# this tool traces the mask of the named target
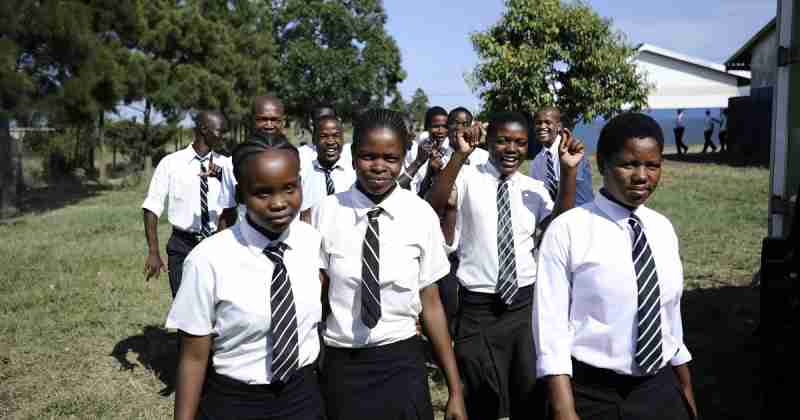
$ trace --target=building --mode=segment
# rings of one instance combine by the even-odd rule
[[[726,69],[730,71],[749,71],[751,74],[751,89],[756,89],[768,87],[774,87],[776,82],[776,73],[778,58],[776,23],[776,19],[773,19],[754,35],[738,50],[728,59],[725,62]]]

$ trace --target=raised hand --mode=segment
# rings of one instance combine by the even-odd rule
[[[571,168],[576,168],[585,155],[585,145],[578,139],[574,137],[569,129],[563,127],[561,134],[561,141],[559,149],[559,158],[562,167]]]
[[[204,176],[218,178],[221,176],[222,171],[221,167],[213,163],[213,155],[209,157],[209,163],[206,171],[199,173],[199,176]]]

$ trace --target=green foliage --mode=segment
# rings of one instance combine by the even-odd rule
[[[424,122],[424,117],[426,112],[429,107],[429,99],[423,89],[417,88],[411,99],[410,103],[408,104],[408,108],[409,112],[413,114],[414,120],[418,123]]]
[[[295,115],[304,115],[315,101],[331,102],[345,117],[349,117],[355,109],[373,105],[383,105],[383,97],[397,95],[397,86],[406,76],[401,66],[400,52],[393,38],[385,32],[386,15],[380,0],[280,0],[273,2],[275,19],[274,31],[279,50],[279,84],[275,92],[283,99],[289,113]]]
[[[600,116],[608,118],[626,108],[639,109],[647,104],[648,86],[643,76],[638,74],[631,60],[635,53],[622,34],[612,30],[610,20],[601,18],[584,1],[566,3],[559,0],[505,0],[506,10],[500,21],[486,31],[472,34],[472,42],[480,60],[472,78],[478,85],[476,90],[483,100],[485,109],[492,110],[510,109],[530,112],[548,104],[560,107],[566,125],[571,126],[581,121],[587,123]]]

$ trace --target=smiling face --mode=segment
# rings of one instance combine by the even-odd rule
[[[645,203],[656,189],[661,176],[662,156],[661,148],[656,140],[650,136],[642,138],[629,138],[624,143],[624,147],[608,161],[601,164],[600,168],[606,190],[618,201],[630,207],[636,207]]]
[[[451,146],[454,150],[457,149],[457,139],[458,133],[465,130],[471,126],[472,122],[472,117],[467,113],[462,111],[460,112],[456,112],[452,117],[449,122],[448,129],[448,136],[449,142]]]
[[[447,115],[436,115],[431,118],[430,127],[430,138],[436,141],[439,146],[441,143],[447,135],[448,128],[447,125]]]
[[[254,126],[256,130],[274,134],[280,133],[284,122],[284,110],[283,105],[273,100],[261,100],[256,103],[254,107]]]
[[[362,190],[374,196],[380,196],[390,191],[394,185],[401,171],[404,155],[403,140],[397,132],[388,128],[374,128],[366,131],[363,139],[353,151],[354,158],[353,163],[356,173],[358,183]]]
[[[537,141],[545,147],[550,147],[562,130],[561,118],[559,113],[554,110],[547,110],[545,111],[537,112],[534,116],[534,131]]]
[[[271,232],[276,233],[283,232],[289,225],[298,213],[302,200],[301,187],[299,173],[299,161],[297,155],[288,150],[278,149],[272,149],[257,154],[247,161],[243,181],[238,186],[240,197],[246,206],[249,217],[259,225]]]
[[[322,166],[329,167],[335,164],[340,158],[343,146],[343,139],[342,132],[337,121],[332,118],[325,118],[319,122],[317,138],[317,143],[318,161]]]
[[[521,124],[517,122],[507,122],[498,126],[496,132],[491,135],[487,138],[489,146],[491,162],[500,173],[507,176],[514,174],[519,168],[526,156],[528,147],[528,136],[527,129]]]

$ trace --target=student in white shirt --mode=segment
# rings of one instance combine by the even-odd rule
[[[701,153],[706,153],[709,146],[712,150],[712,152],[716,152],[717,148],[713,142],[712,138],[714,127],[714,119],[711,117],[709,109],[705,111],[704,126],[704,140],[705,138],[704,146]]]
[[[411,192],[398,187],[396,180],[401,170],[405,151],[406,129],[400,113],[378,108],[362,114],[354,129],[352,148],[357,181],[349,190],[326,198],[312,210],[313,224],[323,236],[321,259],[328,280],[327,293],[330,309],[324,333],[325,355],[322,377],[322,386],[329,420],[362,419],[433,420],[433,413],[427,379],[422,341],[417,335],[418,320],[430,342],[448,385],[450,397],[446,409],[447,419],[466,419],[461,384],[436,283],[448,273],[449,267],[438,219],[428,204]]]
[[[680,308],[683,278],[677,237],[669,219],[644,206],[655,190],[661,174],[663,135],[656,121],[644,114],[628,113],[613,118],[602,130],[598,143],[597,162],[603,178],[603,187],[593,202],[567,212],[553,221],[546,232],[540,248],[533,317],[537,356],[537,375],[546,381],[554,419],[665,419],[676,420],[697,415],[688,363],[692,358],[684,342]]]
[[[728,120],[727,109],[723,109],[720,111],[720,115],[719,119],[714,119],[719,125],[718,137],[720,144],[720,152],[725,152],[727,149],[727,122]]]
[[[688,146],[683,142],[683,138],[685,130],[685,126],[684,121],[685,113],[683,109],[677,109],[676,113],[676,117],[674,130],[675,142],[677,150],[678,155],[688,153]]]
[[[535,138],[543,147],[530,163],[529,176],[543,182],[554,202],[557,196],[560,169],[558,153],[563,127],[559,108],[547,106],[537,111],[534,115],[533,121]],[[592,170],[589,161],[584,157],[578,168],[576,191],[576,205],[581,205],[593,200],[592,181],[591,176]]]
[[[166,327],[179,329],[182,346],[179,360],[175,404],[175,418],[180,420],[199,419],[237,419],[254,418],[307,420],[324,418],[322,399],[314,367],[319,351],[318,325],[321,319],[321,279],[318,265],[321,237],[310,225],[296,219],[302,199],[297,151],[282,134],[257,134],[234,150],[234,170],[239,180],[237,194],[247,209],[245,220],[203,242],[190,253],[184,265],[184,279],[167,318]]]
[[[464,164],[479,143],[478,127],[458,133],[458,147],[435,183],[430,197],[433,208],[440,214],[445,210],[454,185],[456,189],[456,237],[453,242],[460,261],[457,272],[461,297],[456,327],[455,352],[465,385],[468,413],[472,419],[494,419],[508,417],[512,419],[540,418],[544,416],[544,397],[535,388],[535,359],[531,329],[532,285],[536,278],[536,266],[533,234],[538,224],[552,213],[557,214],[574,206],[577,167],[584,154],[584,146],[565,129],[559,152],[562,174],[558,198],[555,205],[541,182],[521,174],[518,170],[525,158],[528,145],[528,125],[525,115],[505,112],[492,115],[486,135],[490,158],[489,162],[475,166]]]
[[[424,127],[429,136],[420,142],[417,149],[416,159],[410,164],[406,166],[399,180],[401,187],[406,188],[418,193],[420,183],[425,177],[429,170],[428,161],[433,157],[439,157],[443,154],[442,147],[446,147],[448,113],[445,109],[439,106],[435,106],[428,109],[425,116]]]
[[[180,285],[183,262],[187,255],[200,241],[216,232],[223,213],[229,208],[236,208],[231,195],[224,190],[229,186],[225,177],[230,175],[231,163],[229,159],[213,151],[221,143],[225,125],[224,117],[220,113],[204,111],[198,114],[194,131],[195,141],[184,149],[165,156],[156,167],[145,200],[142,205],[144,226],[149,251],[145,264],[146,281],[164,271],[164,264],[160,255],[157,229],[158,219],[166,206],[168,219],[173,229],[166,247],[168,259],[167,264],[171,291],[174,298]],[[231,197],[229,201],[221,201],[220,197]]]
[[[303,145],[298,148],[301,161],[301,175],[311,168],[313,162],[317,157],[317,144],[314,131],[319,120],[324,117],[337,117],[336,111],[331,105],[323,104],[318,104],[312,109],[308,119],[312,136],[312,143]]]
[[[303,202],[301,209],[301,217],[306,221],[310,220],[310,209],[321,201],[326,196],[349,189],[355,181],[355,173],[351,162],[344,162],[342,158],[344,143],[341,125],[336,117],[325,116],[318,119],[313,131],[314,142],[317,146],[318,153],[311,166],[302,174]]]

